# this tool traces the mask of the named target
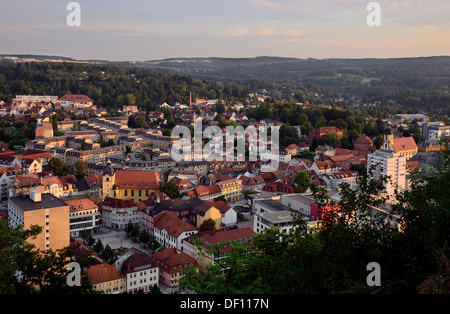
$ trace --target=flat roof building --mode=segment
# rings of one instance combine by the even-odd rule
[[[21,224],[24,229],[28,229],[31,225],[38,225],[42,227],[42,232],[36,238],[26,240],[30,243],[33,244],[39,249],[44,251],[49,249],[54,250],[61,249],[70,245],[69,212],[69,206],[61,200],[49,193],[42,194],[36,190],[31,190],[29,196],[22,196],[12,197],[8,199],[8,216],[11,218],[10,223],[13,228]]]

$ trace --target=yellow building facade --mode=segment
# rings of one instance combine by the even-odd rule
[[[108,197],[120,199],[131,199],[135,202],[146,201],[151,193],[159,190],[161,182],[157,172],[153,171],[146,171],[124,170],[114,171],[111,167],[107,167],[103,173],[101,186],[99,189],[98,195],[102,200]]]

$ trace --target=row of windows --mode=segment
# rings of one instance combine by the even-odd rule
[[[135,190],[131,190],[130,196],[135,196]],[[124,190],[124,196],[128,196],[128,190]],[[138,196],[142,196],[142,190],[138,190]],[[148,196],[149,194],[149,190],[146,190],[145,196]],[[148,187],[148,184],[147,185]]]
[[[149,272],[150,274],[158,272],[157,271],[157,269],[150,269]],[[141,276],[146,275],[147,275],[147,271],[145,270],[146,271],[141,271],[139,275]],[[130,279],[131,277],[136,278],[137,274],[137,272],[135,273],[131,276],[130,275]]]
[[[153,281],[157,280],[157,277],[155,276],[151,277],[149,277],[149,281]],[[147,282],[147,278],[143,278],[145,279],[140,279],[140,284],[145,283]],[[129,282],[130,286],[138,284],[137,283],[137,281],[131,281]]]

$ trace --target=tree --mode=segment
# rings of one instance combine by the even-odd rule
[[[207,219],[202,222],[202,223],[199,227],[199,231],[204,231],[215,230],[215,221],[211,219]]]
[[[161,290],[160,289],[157,285],[153,285],[155,286],[152,286],[150,290],[150,294],[162,294]]]
[[[55,176],[62,176],[67,175],[67,165],[65,165],[59,157],[54,156],[49,160],[47,164],[46,169],[52,171]]]
[[[130,236],[134,238],[134,239],[138,238],[140,234],[140,230],[138,225],[137,224],[133,224],[133,226],[130,231]]]
[[[127,126],[130,128],[136,128],[137,125],[135,116],[134,115],[130,115],[128,119]]]
[[[365,164],[364,163],[360,163],[358,164],[354,164],[350,166],[350,170],[356,171],[361,175],[365,175],[367,173],[367,169]]]
[[[84,151],[85,150],[90,150],[92,149],[87,143],[85,139],[84,138],[80,147],[80,149]]]
[[[80,159],[74,164],[74,173],[78,181],[79,180],[84,179],[84,178],[86,175],[88,168],[88,163]]]
[[[296,187],[296,192],[299,193],[303,193],[307,191],[311,184],[311,180],[307,172],[297,172],[294,179],[294,183]]]
[[[75,259],[73,250],[70,246],[57,250],[48,250],[42,251],[26,240],[36,237],[42,232],[42,227],[35,225],[30,226],[29,229],[23,229],[20,225],[14,228],[10,227],[10,220],[0,219],[0,293],[5,294],[47,294],[94,293],[92,286],[87,282],[86,278],[81,277],[81,286],[70,286],[66,283],[70,272],[66,265],[71,258]],[[85,259],[76,259],[82,268],[86,266]]]
[[[97,241],[94,246],[93,248],[94,252],[96,252],[98,254],[102,252],[104,248],[103,244],[100,239],[97,239]]]
[[[378,149],[383,145],[384,140],[383,135],[379,134],[381,135],[379,135],[375,138],[373,142],[374,146]]]
[[[160,190],[162,192],[169,196],[172,199],[179,198],[180,196],[180,190],[178,185],[173,181],[169,181],[167,182],[162,184]]]
[[[107,244],[103,250],[101,251],[100,256],[103,260],[110,264],[113,264],[117,259],[117,253],[111,249],[111,247]]]
[[[252,190],[248,190],[244,191],[244,198],[247,199],[248,197],[248,195],[255,194],[256,194],[256,192]]]
[[[450,197],[449,193],[450,171],[450,153],[448,141],[444,140],[443,144],[444,148],[440,153],[443,159],[442,164],[433,164],[424,172],[413,172],[409,190],[399,191],[396,196],[398,201],[394,206],[394,212],[401,217],[400,222],[403,238],[402,254],[408,259],[409,266],[408,270],[399,268],[398,278],[403,277],[411,283],[420,283],[416,289],[423,293],[444,293],[450,291],[450,235],[449,231],[450,223]]]
[[[237,242],[233,242],[228,244],[224,241],[217,244],[212,244],[206,247],[201,239],[195,238],[192,241],[195,247],[204,258],[211,258],[212,255],[219,256],[224,246],[229,244],[230,248],[225,255],[224,253],[222,258],[216,260],[215,264],[208,264],[205,275],[200,274],[195,266],[190,266],[186,269],[183,269],[179,272],[183,275],[179,280],[181,289],[185,289],[192,290],[201,294],[221,294],[244,293],[253,292],[246,288],[249,282],[245,280],[247,267],[251,253],[249,250],[250,245],[247,241]]]
[[[151,239],[149,234],[147,232],[143,231],[141,231],[139,235],[139,241],[140,241],[145,245],[149,245],[150,239]]]
[[[136,127],[140,128],[144,127],[145,123],[146,125],[146,120],[145,116],[139,116],[136,120]]]
[[[214,203],[215,202],[221,201],[226,202],[226,199],[224,195],[220,195],[222,196],[219,196],[213,199]]]

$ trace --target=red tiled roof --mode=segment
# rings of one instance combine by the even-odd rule
[[[115,280],[127,278],[125,277],[127,276],[109,264],[107,263],[103,263],[96,265],[90,266],[86,272],[87,275],[91,284],[94,285]]]
[[[177,268],[184,264],[188,264],[192,263],[194,267],[198,265],[197,261],[192,257],[185,253],[178,250],[174,248],[168,248],[153,254],[152,257],[159,263],[159,267],[166,272],[171,273],[175,273],[179,271],[179,269],[173,270],[173,266]],[[163,267],[164,264],[168,266],[167,268]]]
[[[139,189],[156,190],[160,188],[160,179],[157,172],[153,171],[128,170],[118,170],[115,176],[115,180],[114,184],[123,189]]]
[[[67,200],[63,201],[69,206],[70,211],[85,210],[94,210],[98,209],[98,207],[95,203],[88,199],[75,199],[73,200]]]
[[[166,230],[168,235],[174,238],[178,238],[183,232],[190,231],[196,231],[197,229],[196,227],[176,217],[171,214],[166,212],[162,214],[157,223],[155,223],[154,228],[160,230]]]
[[[88,96],[84,95],[65,95],[58,99],[58,101],[64,101],[81,102],[92,102],[92,101]]]
[[[393,146],[396,152],[401,152],[401,151],[417,149],[419,148],[415,142],[413,137],[406,137],[402,138],[398,138],[394,139],[393,144]]]
[[[105,198],[103,201],[102,205],[114,208],[128,208],[135,207],[136,205],[133,201],[132,199],[120,199],[108,197],[105,197]]]

